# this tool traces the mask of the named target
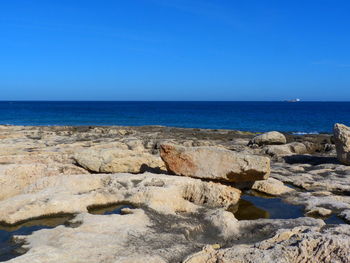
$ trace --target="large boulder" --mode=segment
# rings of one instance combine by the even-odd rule
[[[74,156],[75,161],[81,166],[86,169],[93,172],[104,173],[139,173],[147,171],[158,171],[165,170],[164,164],[161,159],[157,156],[145,152],[141,152],[129,150],[119,149],[95,149],[91,148],[93,149],[84,150],[80,152],[77,152]]]
[[[212,147],[185,147],[168,144],[162,144],[160,148],[160,153],[161,157],[165,163],[168,170],[173,173],[179,175],[212,180],[219,180],[229,182],[246,182],[267,179],[270,172],[270,159],[267,157],[252,155],[237,153],[228,150]]]
[[[264,133],[260,135],[255,136],[249,143],[250,144],[256,144],[260,146],[265,145],[277,145],[284,144],[287,142],[286,137],[281,133],[276,131],[272,131],[270,132]]]
[[[340,162],[341,162],[347,165],[350,165],[350,127],[348,127],[342,124],[335,124],[334,127],[334,139],[336,148],[337,156]]]

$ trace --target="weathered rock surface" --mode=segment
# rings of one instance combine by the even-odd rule
[[[331,135],[299,135],[285,134],[288,144],[282,145],[266,145],[262,147],[248,147],[248,142],[254,137],[252,133],[224,130],[186,129],[156,126],[134,127],[29,127],[0,125],[0,219],[3,223],[12,224],[44,216],[66,213],[75,215],[73,221],[55,228],[37,231],[30,235],[14,238],[30,251],[11,262],[103,262],[107,263],[124,262],[216,262],[333,262],[349,262],[349,226],[338,223],[350,223],[350,166],[340,164],[337,160]],[[251,164],[256,172],[265,169],[249,159],[241,170],[228,161],[221,164],[218,160],[228,152],[238,156],[252,156],[264,159],[268,148],[272,156],[271,175],[267,180],[233,184],[227,181],[223,184],[210,178],[202,180],[186,177],[151,173],[135,174],[88,174],[101,172],[100,167],[110,162],[110,167],[116,167],[137,173],[147,171],[149,167],[159,167],[152,162],[146,170],[137,168],[139,157],[150,156],[163,163],[158,157],[162,144],[174,144],[189,147],[208,146],[215,147],[219,157],[212,153],[198,157],[203,171],[226,173],[225,168],[246,173]],[[281,199],[289,204],[300,205],[305,215],[322,218],[316,219],[305,217],[284,220],[276,219],[237,220],[229,208],[239,200],[241,192],[230,185],[248,186],[265,193],[279,195],[272,200]],[[123,209],[123,215],[93,215],[89,214],[96,205],[131,204],[138,209]],[[74,157],[84,151],[93,153],[85,156],[88,164],[97,167],[95,171],[77,166]],[[11,226],[18,228],[39,221],[30,221],[21,225]],[[292,191],[280,182],[295,186]],[[269,202],[262,194],[258,200]],[[113,160],[114,153],[118,156],[119,163]],[[217,160],[214,166],[210,164],[211,160]],[[102,159],[103,152],[110,156]]]
[[[264,133],[260,135],[255,136],[249,143],[250,144],[256,144],[260,146],[267,145],[273,145],[286,144],[287,142],[286,137],[281,133],[276,131],[272,131],[270,132]]]
[[[64,164],[56,162],[51,161],[47,159],[45,162],[38,158],[39,159],[34,159],[27,163],[24,158],[20,163],[12,164],[14,163],[0,165],[0,184],[1,188],[0,195],[0,200],[19,194],[24,188],[33,183],[38,179],[44,177],[57,175],[64,174],[83,174],[88,172],[81,168],[68,163]],[[23,156],[17,156],[21,158]]]
[[[13,224],[33,218],[57,214],[72,214],[76,213],[87,212],[89,207],[100,205],[119,203],[131,203],[138,206],[146,206],[160,212],[168,214],[174,214],[177,212],[194,212],[204,204],[209,207],[227,207],[238,202],[241,191],[232,187],[212,182],[204,182],[200,180],[192,178],[146,173],[138,175],[126,174],[113,174],[54,176],[41,178],[17,195],[0,202],[0,222],[8,224]]]
[[[279,195],[284,194],[295,190],[285,185],[284,186],[283,182],[273,178],[269,178],[266,180],[260,180],[253,183],[252,189],[257,191],[271,195]]]
[[[157,156],[144,152],[140,152],[131,150],[109,149],[89,149],[76,153],[74,156],[75,161],[81,166],[88,170],[93,172],[106,173],[139,173],[147,171],[157,171],[166,170],[163,161]]]
[[[276,157],[289,155],[298,154],[304,154],[308,152],[306,147],[305,144],[298,142],[294,142],[290,143],[282,145],[271,145],[265,146],[265,153],[271,156],[276,156]]]
[[[350,167],[336,163],[334,158],[318,157],[309,160],[313,162],[319,162],[319,159],[330,162],[327,163],[315,165],[295,163],[295,164],[276,163],[272,165],[271,177],[279,180],[285,183],[291,184],[303,190],[294,191],[289,194],[284,195],[284,200],[295,205],[303,205],[308,215],[317,215],[317,211],[321,212],[319,216],[323,216],[324,209],[330,210],[332,214],[334,214],[346,220],[346,211],[350,209],[350,184]],[[304,167],[297,172],[295,167]]]
[[[317,230],[324,224],[321,220],[302,218],[291,220],[271,220],[237,221],[232,214],[221,210],[205,211],[187,215],[174,215],[170,217],[148,209],[128,209],[124,215],[92,215],[85,213],[79,215],[70,223],[76,227],[61,226],[51,229],[37,231],[28,236],[15,236],[16,242],[24,242],[24,248],[29,249],[27,253],[10,261],[11,262],[45,262],[49,263],[68,262],[82,262],[86,263],[99,262],[111,263],[118,262],[212,262],[210,261],[193,261],[194,255],[187,260],[188,255],[194,254],[203,247],[213,243],[212,247],[230,247],[223,251],[230,251],[231,247],[246,248],[254,247],[254,243],[259,242],[260,246],[256,250],[269,253],[267,245],[275,246],[274,253],[284,253],[279,242],[291,242],[291,240],[285,240],[293,234],[301,232],[294,229],[301,226],[304,231],[317,229],[308,235],[317,234]],[[332,240],[344,241],[341,234],[326,236]],[[327,251],[334,252],[330,255],[341,255],[344,250],[334,251],[335,243]],[[224,262],[231,262],[235,258],[234,253],[229,253]],[[244,250],[238,250],[242,261],[245,257]],[[240,245],[242,241],[248,245]],[[280,230],[284,226],[284,233]],[[303,249],[303,245],[298,246]],[[308,250],[310,247],[305,245]]]
[[[347,165],[350,165],[350,127],[348,127],[342,124],[335,124],[334,127],[334,138],[336,149],[338,160]]]
[[[290,229],[281,229],[272,237],[256,244],[248,245],[237,245],[230,248],[215,250],[209,246],[200,252],[187,258],[183,263],[196,263],[205,262],[210,263],[221,262],[225,263],[232,262],[243,263],[254,262],[258,263],[275,262],[281,263],[302,262],[321,262],[326,263],[341,262],[346,263],[350,262],[350,244],[348,241],[350,237],[350,226],[345,225],[334,227],[297,227]]]
[[[267,157],[235,153],[227,150],[210,147],[195,147],[191,148],[166,144],[162,144],[160,153],[161,157],[165,163],[168,170],[175,174],[180,175],[198,178],[227,181],[228,182],[244,182],[260,180],[268,178],[270,170],[270,161]]]

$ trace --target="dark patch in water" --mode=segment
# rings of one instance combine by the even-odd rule
[[[14,235],[29,235],[35,231],[43,229],[48,229],[53,228],[59,225],[62,225],[72,218],[72,216],[61,216],[57,217],[52,217],[33,220],[25,222],[25,223],[12,226],[6,226],[0,225],[0,261],[6,261],[21,255],[25,252],[21,248],[21,244],[16,243],[11,240]]]
[[[253,220],[261,218],[270,219],[288,219],[302,217],[304,217],[303,206],[299,206],[291,205],[282,201],[280,198],[273,197],[266,195],[251,195],[251,193],[242,196],[238,204],[238,206],[230,208],[229,211],[233,212],[235,216],[238,220]]]
[[[246,220],[267,219],[292,219],[301,217],[305,217],[304,211],[304,207],[301,205],[293,205],[283,202],[281,198],[271,196],[253,191],[249,191],[244,195],[242,195],[237,205],[230,207],[228,210],[233,213],[238,220]],[[333,214],[328,217],[316,217],[324,220],[326,224],[346,224],[345,220]]]
[[[343,219],[334,214],[331,215],[327,217],[317,217],[312,216],[312,217],[324,220],[325,223],[328,224],[347,224]]]
[[[136,208],[130,204],[107,204],[109,205],[97,206],[89,207],[88,209],[89,213],[97,215],[104,215],[117,214],[121,214],[121,210],[125,208],[129,208],[131,209]]]
[[[263,218],[269,218],[270,216],[268,212],[268,211],[259,208],[255,206],[252,202],[242,199],[241,198],[237,206],[236,206],[229,208],[229,211],[234,213],[235,217],[239,220],[253,220]]]

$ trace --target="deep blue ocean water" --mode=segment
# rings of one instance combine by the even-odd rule
[[[151,125],[160,125],[178,127],[225,129],[231,129],[260,132],[274,130],[289,132],[312,133],[331,132],[334,123],[338,122],[350,125],[350,102],[299,102],[295,103],[281,102],[22,102],[4,102],[0,103],[0,124],[25,125],[124,125],[128,126]]]

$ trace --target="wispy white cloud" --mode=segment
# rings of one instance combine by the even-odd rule
[[[129,29],[104,26],[87,25],[68,23],[40,23],[31,21],[21,20],[6,20],[2,19],[1,24],[2,27],[6,27],[19,28],[30,30],[37,30],[58,32],[65,33],[73,33],[77,35],[97,35],[112,38],[127,39],[125,40],[148,42],[159,42],[163,40],[155,36],[148,32],[141,32],[137,30],[133,31]]]
[[[215,20],[220,21],[230,26],[238,28],[242,26],[242,22],[239,20],[235,14],[235,10],[229,8],[223,4],[220,4],[220,0],[213,1],[205,0],[150,0],[154,3],[165,7],[172,8],[188,13],[195,14],[193,15],[203,16]]]
[[[334,67],[341,68],[350,68],[350,64],[337,62],[336,61],[326,60],[318,60],[320,61],[315,61],[310,64],[314,65],[318,65],[323,66],[321,65]]]

